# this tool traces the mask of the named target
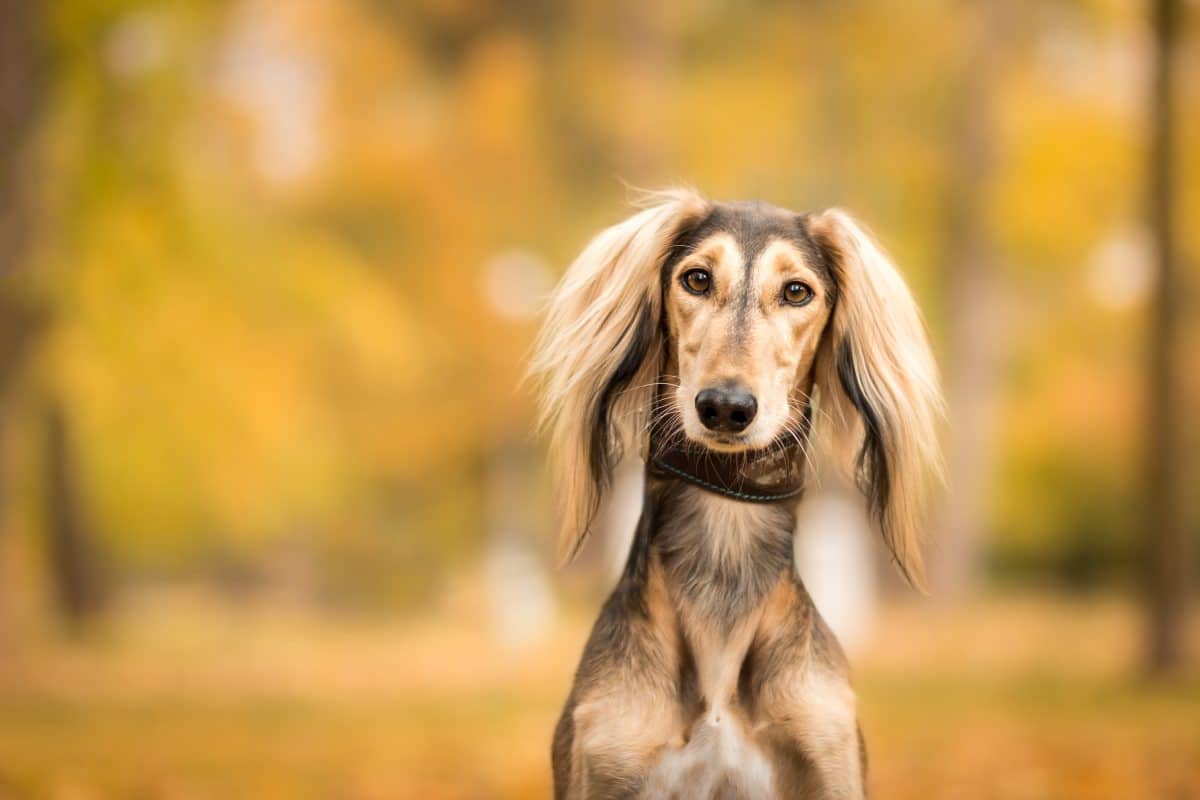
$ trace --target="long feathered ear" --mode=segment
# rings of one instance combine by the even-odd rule
[[[647,208],[596,236],[570,266],[552,297],[546,319],[535,346],[530,373],[541,382],[541,425],[551,431],[551,459],[556,473],[561,508],[560,559],[569,562],[584,541],[615,462],[646,425],[662,363],[660,267],[683,228],[705,211],[706,202],[691,190],[672,190],[647,195]]]
[[[833,424],[832,442],[862,491],[900,570],[917,589],[924,588],[924,565],[921,551],[923,515],[928,478],[941,474],[937,424],[944,408],[935,365],[917,305],[898,271],[871,236],[846,213],[833,209],[808,218],[809,230],[825,256],[837,287],[835,305],[818,362],[817,379],[824,405]]]

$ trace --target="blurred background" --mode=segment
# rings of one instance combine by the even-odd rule
[[[551,495],[521,373],[545,294],[589,236],[627,214],[628,187],[687,183],[718,199],[754,197],[802,210],[841,204],[872,226],[911,281],[926,312],[950,396],[949,489],[934,513],[933,596],[921,599],[892,578],[854,494],[830,478],[807,506],[797,545],[801,571],[852,654],[876,798],[1200,798],[1200,675],[1192,601],[1200,539],[1200,6],[1193,0],[699,2],[663,5],[629,0],[0,0],[0,798],[520,798],[549,796],[549,736],[589,626],[621,560],[637,501],[638,463],[624,464],[592,546],[566,571],[552,564]]]

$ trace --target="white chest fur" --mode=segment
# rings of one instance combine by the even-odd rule
[[[689,726],[683,740],[666,745],[650,772],[641,796],[645,798],[703,798],[766,800],[775,797],[773,768],[755,739],[751,722],[737,706],[737,680],[761,618],[761,608],[751,608],[742,618],[717,623],[705,613],[705,600],[684,594],[675,597],[675,610],[694,662],[697,687],[704,709],[697,719],[686,721]],[[726,564],[734,574],[749,574],[749,564],[741,563],[753,559],[764,531],[770,531],[773,511],[704,494],[696,498],[691,526],[676,531],[676,555],[712,564]],[[733,587],[745,596],[750,587]]]
[[[685,611],[680,618],[694,655],[698,688],[705,705],[703,713],[692,722],[686,741],[666,748],[651,772],[643,798],[706,798],[758,800],[774,798],[772,766],[754,740],[749,721],[735,708],[738,676],[758,623],[758,614],[753,614],[729,631],[719,634],[709,626],[699,625]]]
[[[687,743],[681,747],[668,747],[651,771],[642,794],[643,798],[685,798],[731,800],[768,800],[775,797],[771,764],[749,735],[740,721],[729,715],[719,716],[707,715],[696,720]]]

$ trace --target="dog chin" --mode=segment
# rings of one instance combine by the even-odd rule
[[[693,443],[713,451],[723,453],[736,453],[757,450],[767,445],[758,441],[759,437],[747,433],[733,434],[714,433],[702,428],[698,430],[685,430],[686,437]]]

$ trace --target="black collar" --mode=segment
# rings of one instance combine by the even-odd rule
[[[805,459],[801,442],[807,440],[810,417],[806,414],[802,435],[760,450],[736,453],[716,452],[677,437],[672,437],[670,443],[649,441],[647,467],[651,473],[660,477],[680,479],[706,490],[729,498],[751,503],[776,503],[798,498],[803,492]]]

